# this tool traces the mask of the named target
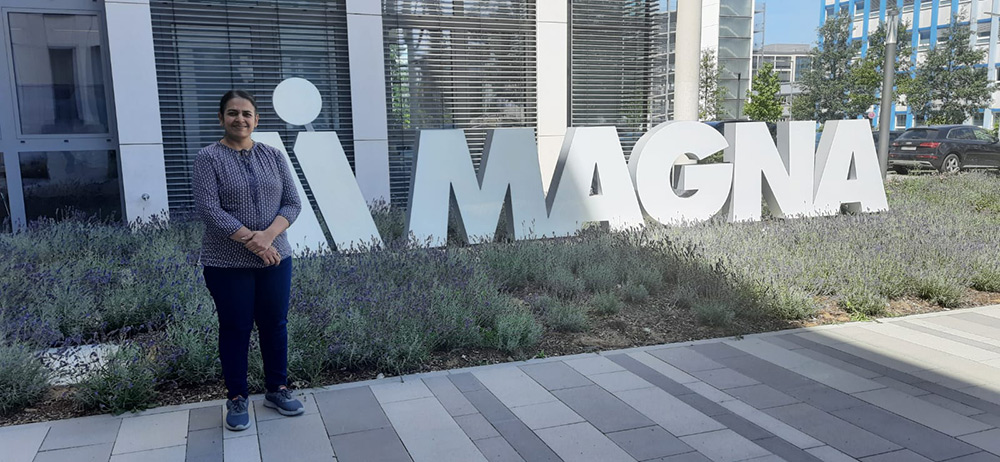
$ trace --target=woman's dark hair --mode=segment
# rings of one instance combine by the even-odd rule
[[[225,112],[225,107],[230,100],[237,98],[241,98],[249,101],[253,106],[256,113],[258,110],[256,99],[249,93],[243,90],[233,89],[224,94],[220,101],[219,108],[219,113],[221,114]]]

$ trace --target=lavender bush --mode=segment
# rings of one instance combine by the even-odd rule
[[[349,368],[398,373],[416,369],[436,352],[459,348],[493,348],[512,354],[531,353],[546,325],[553,330],[585,331],[591,314],[609,314],[657,295],[713,325],[725,326],[740,318],[798,319],[812,314],[818,296],[833,297],[859,318],[882,315],[890,299],[915,295],[945,306],[960,305],[966,288],[1000,291],[1000,179],[990,173],[910,178],[887,185],[891,209],[887,213],[733,224],[716,221],[685,227],[651,226],[614,234],[592,227],[571,238],[424,249],[404,238],[400,211],[380,207],[373,211],[386,244],[369,252],[311,254],[296,258],[289,316],[289,379],[302,386],[319,384],[331,371]],[[175,216],[169,226],[159,221],[128,227],[84,219],[35,222],[28,233],[0,234],[0,370],[3,393],[36,397],[40,363],[34,353],[47,347],[113,341],[125,347],[79,387],[77,398],[84,406],[115,411],[141,408],[154,401],[156,387],[168,382],[193,385],[218,382],[217,320],[197,262],[201,225]],[[255,340],[250,355],[251,387],[258,391],[263,385],[262,368]],[[0,405],[8,412],[20,405],[0,395]]]
[[[48,370],[44,368],[38,354],[24,345],[10,344],[0,341],[0,415],[6,415],[17,411],[33,403],[44,395],[48,388]]]

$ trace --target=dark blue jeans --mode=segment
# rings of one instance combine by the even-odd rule
[[[269,392],[275,391],[287,382],[287,317],[290,293],[292,260],[290,256],[276,266],[259,269],[204,267],[204,279],[216,305],[219,322],[219,353],[229,400],[239,395],[248,396],[247,378],[249,341],[253,325],[257,325],[265,375],[265,384]]]

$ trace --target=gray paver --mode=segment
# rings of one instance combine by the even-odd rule
[[[374,395],[368,387],[359,387],[313,394],[326,426],[327,431],[330,436],[341,434],[387,427],[389,422]]]
[[[255,434],[249,436],[234,438],[224,438],[224,462],[261,462],[261,458],[258,438]]]
[[[369,386],[378,401],[383,404],[400,401],[431,397],[435,395],[427,388],[423,381],[416,379],[403,381]]]
[[[758,384],[759,382],[740,373],[727,368],[718,369],[703,371],[694,371],[692,374],[706,383],[721,390],[731,388],[748,386]]]
[[[948,410],[916,397],[911,396],[897,390],[886,389],[872,391],[854,394],[855,396],[896,414],[922,424],[951,436],[958,436],[986,430],[991,427],[983,423]]]
[[[805,451],[824,462],[853,462],[857,460],[829,446],[822,446],[815,448],[811,448]]]
[[[604,433],[654,425],[652,421],[610,393],[596,386],[591,386],[553,391],[553,393],[578,414]],[[634,390],[622,393],[631,393],[658,389],[645,389],[643,390]]]
[[[451,416],[458,416],[478,413],[475,408],[465,397],[461,392],[447,377],[442,376],[423,379],[425,384],[437,398],[449,413]]]
[[[701,454],[697,452],[688,453],[656,459],[649,461],[650,462],[712,462],[710,459]]]
[[[222,427],[194,431],[188,433],[186,452],[186,462],[215,462],[223,459],[224,448]]]
[[[709,342],[690,346],[689,348],[710,359],[719,359],[746,356],[747,353],[720,342]],[[766,340],[779,339],[775,336],[769,336]]]
[[[214,428],[222,428],[222,412],[220,406],[216,405],[193,409],[189,411],[189,415],[188,430],[189,432]]]
[[[553,361],[544,363],[525,365],[519,368],[545,388],[549,390],[553,390],[578,387],[592,385],[591,381],[571,367],[561,361]]]
[[[731,401],[722,404],[729,410],[739,417],[795,446],[803,449],[815,447],[823,445],[823,443],[789,425],[753,407],[739,401]]]
[[[735,462],[770,455],[767,451],[731,430],[726,429],[681,437],[680,439],[715,462]]]
[[[559,401],[552,402],[511,408],[511,410],[523,423],[533,430],[576,423],[584,421],[585,420],[565,404]]]
[[[964,416],[972,416],[984,413],[984,411],[961,403],[939,395],[928,393],[919,397],[921,399]]]
[[[113,443],[106,443],[95,445],[78,447],[41,452],[36,455],[33,460],[35,462],[65,462],[69,461],[78,462],[106,462],[110,459]],[[0,460],[7,461],[2,454]],[[33,459],[23,459],[30,461]],[[5,446],[4,451],[8,450]]]
[[[337,435],[329,438],[337,457],[337,462],[365,462],[374,461],[399,462],[410,461],[411,459],[396,433],[392,428],[381,428],[359,432]]]
[[[289,454],[295,454],[296,462],[331,462],[335,460],[331,444],[323,428],[323,421],[318,413],[287,418],[258,422],[258,435],[262,460],[269,461],[286,460]]]
[[[717,421],[726,427],[747,439],[752,441],[762,439],[775,437],[774,435],[749,421],[734,414],[726,414],[712,417]]]
[[[485,386],[471,373],[464,373],[448,375],[449,380],[462,392],[470,392],[485,389]]]
[[[642,352],[628,355],[609,355],[608,358],[644,380],[672,395],[680,395],[692,393],[684,384],[699,382],[698,379],[646,353]]]
[[[12,462],[31,462],[36,453],[41,446],[49,430],[49,425],[32,425],[23,427],[5,428],[0,429],[0,447],[4,448],[2,454]]]
[[[500,436],[496,429],[480,414],[476,413],[454,417],[454,419],[459,425],[470,439],[474,440],[491,438]]]
[[[261,399],[252,401],[252,405],[254,406],[255,418],[258,422],[283,418],[288,417],[281,414],[276,410],[268,407],[264,405],[265,400]],[[297,393],[293,396],[303,404],[303,415],[315,414],[319,412],[317,403],[313,394],[307,394]]]
[[[977,452],[975,447],[892,413],[871,405],[857,407],[833,412],[834,416],[876,434],[885,439],[934,460],[943,460]]]
[[[765,412],[817,439],[855,458],[859,458],[891,451],[903,448],[877,435],[846,422],[806,404],[795,404],[787,406],[768,409]]]
[[[726,390],[727,393],[758,409],[763,409],[797,403],[798,399],[774,389],[767,385],[760,384],[743,387],[733,388]]]
[[[613,392],[653,387],[653,385],[632,373],[628,371],[619,371],[607,373],[590,375],[589,377],[592,381],[606,390]]]
[[[653,426],[642,428],[606,434],[610,439],[636,459],[641,461],[685,453],[693,451],[691,447],[659,426]]]
[[[526,462],[561,462],[561,460],[539,437],[520,421],[515,419],[494,423],[494,425],[498,431],[503,437],[518,453]]]
[[[865,402],[845,393],[818,383],[814,383],[803,387],[795,388],[784,391],[788,394],[812,406],[824,411],[828,412],[860,406],[865,404]]]
[[[948,462],[1000,462],[1000,456],[996,456],[987,452],[981,452],[949,460]]]
[[[495,397],[508,407],[515,407],[554,401],[556,400],[550,393],[521,370],[515,367],[491,369],[474,372],[475,377],[492,392]]]
[[[668,348],[648,351],[649,354],[688,373],[714,369],[721,369],[723,365],[689,348],[679,347],[681,348]],[[742,360],[742,357],[737,357],[721,358],[717,357],[716,359]]]
[[[110,462],[184,462],[185,454],[185,446],[172,446],[174,447],[163,448],[123,454],[112,455]]]
[[[860,460],[864,462],[931,462],[930,460],[908,450],[903,450],[895,451],[888,453],[867,457]]]
[[[415,462],[427,461],[432,462],[442,461],[473,462],[486,460],[462,429],[451,417],[435,398],[431,397],[387,403],[383,407],[386,414],[407,450]]]
[[[995,454],[1000,454],[1000,429],[993,429],[990,430],[960,437],[961,440],[980,448]]]
[[[475,443],[481,452],[482,452],[489,462],[524,462],[524,460],[510,444],[506,440],[501,437],[497,437],[474,441]]]
[[[895,389],[914,396],[920,396],[928,394],[929,392],[922,388],[920,388],[911,384],[900,381],[894,378],[882,376],[871,379],[886,386],[889,388]]]
[[[101,417],[93,418],[75,419],[53,423],[47,434],[40,448],[41,451],[105,443],[114,443],[119,431],[122,420],[121,418],[112,418]]]
[[[684,402],[681,398],[688,398],[697,396],[692,394],[675,397],[658,388],[623,391],[615,395],[620,399],[649,418],[668,431],[677,436],[686,435],[722,429],[723,425]]]
[[[119,454],[184,445],[187,437],[188,419],[188,411],[177,411],[167,413],[123,418],[115,443],[113,454]]]
[[[594,356],[563,361],[569,366],[585,376],[620,371],[625,369],[606,358],[602,356]]]
[[[821,462],[821,459],[811,454],[805,450],[778,437],[772,437],[754,440],[754,443],[778,457],[781,460],[807,462]]]
[[[613,462],[634,462],[633,458],[621,448],[588,423],[579,423],[570,425],[548,428],[537,431],[538,436],[566,462],[588,462],[592,461]]]
[[[516,420],[516,416],[494,396],[487,390],[478,390],[463,394],[488,421],[494,424],[504,421]]]

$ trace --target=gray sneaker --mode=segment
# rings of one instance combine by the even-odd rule
[[[236,397],[238,398],[227,400],[227,411],[225,421],[226,428],[233,431],[241,431],[247,429],[250,425],[248,409],[248,403],[247,398],[241,396]]]
[[[275,392],[266,393],[265,396],[264,406],[274,409],[281,414],[287,416],[294,416],[302,414],[304,410],[302,403],[298,400],[293,398],[290,390],[286,388],[282,388]]]

